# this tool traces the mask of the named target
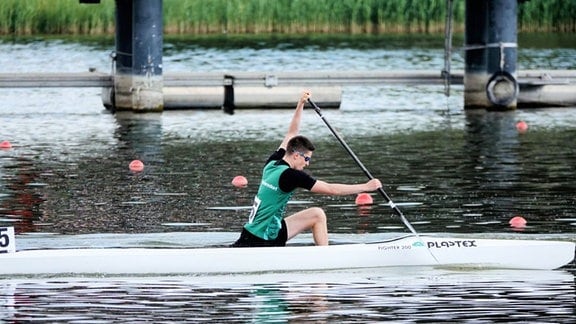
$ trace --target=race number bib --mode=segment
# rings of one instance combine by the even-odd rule
[[[0,227],[0,253],[13,253],[16,251],[15,244],[15,239],[14,228],[12,227]]]
[[[249,219],[248,223],[252,223],[256,215],[258,209],[261,203],[261,201],[257,196],[254,198],[254,202],[250,212]]]

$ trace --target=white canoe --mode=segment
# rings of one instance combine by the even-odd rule
[[[298,246],[255,248],[143,248],[59,249],[27,250],[0,254],[0,274],[23,275],[43,274],[58,275],[81,274],[107,274],[111,275],[128,274],[207,274],[321,270],[386,267],[427,266],[493,269],[556,269],[568,264],[574,259],[576,243],[559,241],[444,238],[425,236],[408,236],[392,240],[372,243],[331,245],[325,247],[307,246]]]

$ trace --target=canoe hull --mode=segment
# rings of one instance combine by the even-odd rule
[[[406,236],[402,238],[377,243],[331,245],[326,247],[306,246],[292,246],[273,248],[124,248],[84,249],[28,250],[0,255],[0,274],[26,275],[37,274],[201,274],[327,270],[334,269],[421,266],[464,267],[506,269],[555,269],[570,263],[574,258],[575,244],[571,242],[524,240],[503,240],[447,238]]]

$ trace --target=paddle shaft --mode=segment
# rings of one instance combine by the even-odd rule
[[[364,165],[348,145],[331,125],[327,120],[322,113],[321,109],[310,99],[307,100],[312,106],[316,112],[330,130],[332,133],[348,153],[369,179],[374,179],[374,178],[368,169]],[[394,203],[381,186],[378,191],[386,200],[386,201],[393,210],[401,219],[405,225],[414,235],[418,236],[419,235],[398,207]]]

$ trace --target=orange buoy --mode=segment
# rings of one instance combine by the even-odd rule
[[[526,226],[527,222],[522,216],[515,216],[509,220],[509,223],[511,227],[520,228],[522,228]]]
[[[143,171],[144,167],[144,163],[139,160],[133,160],[129,165],[129,169],[132,171],[136,172],[140,172]]]
[[[373,203],[373,200],[370,194],[366,193],[361,193],[359,194],[358,194],[355,200],[356,205],[368,205]]]
[[[520,121],[516,123],[516,128],[519,133],[525,133],[528,129],[528,124],[524,121]]]
[[[12,146],[10,142],[8,141],[3,141],[1,142],[0,143],[0,148],[3,149],[8,149],[12,148]]]
[[[234,187],[242,188],[247,186],[248,184],[248,180],[243,176],[239,175],[235,177],[234,177],[232,181],[232,185],[236,186]]]

